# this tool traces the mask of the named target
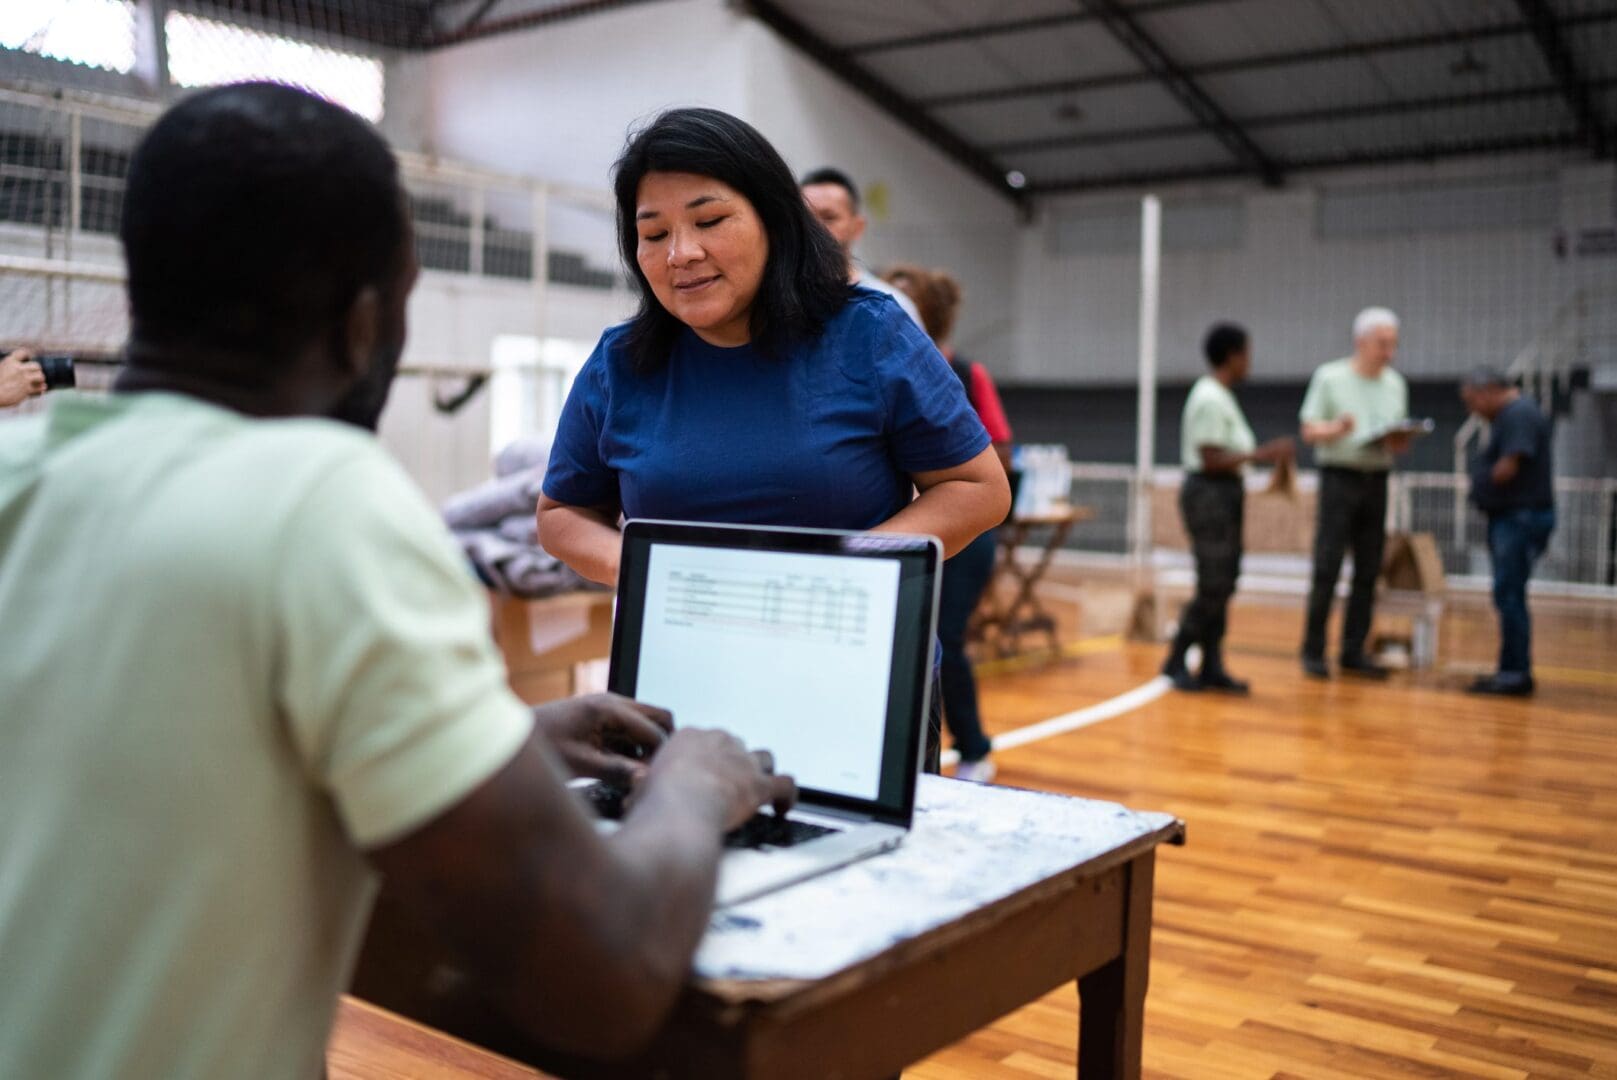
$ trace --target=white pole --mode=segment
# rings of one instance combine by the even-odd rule
[[[1161,204],[1158,196],[1148,195],[1142,199],[1136,466],[1133,541],[1133,557],[1137,593],[1147,590],[1152,542],[1152,501],[1156,423],[1156,379],[1158,356],[1161,218]]]

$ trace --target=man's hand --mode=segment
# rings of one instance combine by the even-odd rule
[[[790,777],[775,775],[773,757],[766,751],[748,752],[741,740],[723,731],[689,729],[673,734],[651,765],[641,789],[630,801],[630,808],[666,796],[690,805],[712,808],[716,823],[724,832],[741,826],[765,804],[771,804],[778,814],[784,814],[796,803],[797,787]]]
[[[1267,442],[1258,447],[1252,455],[1252,461],[1263,464],[1276,464],[1283,460],[1291,460],[1295,458],[1295,444],[1293,439],[1289,437],[1278,437]]]
[[[46,390],[46,381],[41,367],[32,361],[32,354],[26,349],[13,351],[0,360],[0,407],[8,407],[19,403],[31,397],[42,395]]]
[[[1406,453],[1412,446],[1414,439],[1414,435],[1410,433],[1394,433],[1387,435],[1384,441],[1385,448],[1394,455]]]
[[[533,709],[535,728],[544,735],[575,777],[593,777],[622,787],[636,787],[646,773],[648,761],[667,741],[674,728],[671,712],[611,694],[601,694],[555,702]]]
[[[1302,426],[1302,435],[1305,441],[1312,445],[1335,442],[1349,434],[1355,429],[1355,421],[1351,414],[1345,414],[1335,419],[1305,422]]]

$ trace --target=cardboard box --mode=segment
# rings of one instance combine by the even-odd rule
[[[1388,536],[1381,573],[1382,580],[1389,589],[1407,590],[1432,595],[1442,593],[1447,585],[1440,552],[1431,533],[1395,533]]]
[[[615,597],[610,592],[592,591],[565,594],[541,600],[523,600],[491,593],[493,636],[505,659],[511,688],[521,699],[532,705],[569,696],[573,690],[573,670],[577,664],[609,656]]]

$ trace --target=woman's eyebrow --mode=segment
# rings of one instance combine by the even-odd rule
[[[695,209],[713,202],[728,202],[725,197],[715,194],[704,194],[688,202],[685,206],[686,210]],[[636,221],[642,221],[661,216],[661,211],[654,209],[641,209],[636,216]]]

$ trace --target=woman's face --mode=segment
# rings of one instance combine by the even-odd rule
[[[639,183],[636,209],[637,263],[661,306],[711,344],[727,348],[744,344],[750,339],[750,316],[768,257],[768,237],[754,207],[740,192],[713,178],[688,173],[650,172]]]

